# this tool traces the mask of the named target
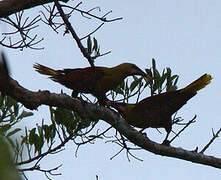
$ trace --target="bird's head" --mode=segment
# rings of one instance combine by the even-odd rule
[[[152,78],[148,75],[138,67],[134,64],[130,63],[122,63],[124,64],[120,64],[119,66],[122,72],[123,72],[128,75],[138,75],[148,78]]]

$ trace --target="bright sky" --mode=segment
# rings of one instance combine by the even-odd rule
[[[193,98],[178,113],[187,121],[197,114],[197,122],[186,130],[172,145],[190,150],[194,149],[198,146],[201,150],[212,136],[211,129],[218,130],[221,126],[220,120],[221,114],[220,108],[221,76],[220,45],[221,39],[220,32],[221,28],[220,13],[221,1],[215,0],[196,0],[178,1],[174,0],[166,1],[154,0],[128,1],[124,0],[118,1],[107,1],[95,0],[93,1],[83,1],[82,9],[100,6],[104,13],[112,9],[111,17],[123,17],[123,20],[107,24],[95,34],[103,52],[111,50],[111,54],[97,60],[96,65],[112,66],[124,62],[133,62],[143,69],[151,66],[151,59],[155,58],[159,68],[170,67],[174,73],[180,75],[179,85],[180,89],[205,73],[211,74],[214,78],[211,84],[201,91]],[[143,160],[143,163],[132,158],[129,163],[124,152],[112,160],[109,159],[121,148],[114,144],[106,144],[100,139],[94,144],[80,147],[77,159],[74,155],[75,147],[71,142],[66,146],[64,151],[57,155],[51,156],[42,162],[42,168],[53,167],[60,164],[64,164],[60,169],[62,176],[51,177],[55,180],[64,179],[95,179],[96,174],[102,180],[125,179],[130,180],[139,179],[162,179],[166,180],[177,179],[181,180],[192,179],[210,179],[217,180],[221,178],[221,173],[218,169],[168,157],[163,157],[144,151],[138,151],[134,153]],[[45,25],[43,24],[38,30],[39,36],[44,37],[44,41],[40,45],[46,48],[41,51],[26,50],[22,51],[16,50],[6,50],[7,54],[10,59],[10,64],[13,76],[21,85],[32,90],[45,89],[59,93],[63,88],[64,92],[71,93],[67,89],[36,73],[32,67],[34,61],[54,68],[73,68],[90,66],[82,56],[73,39],[68,35],[64,37],[62,32],[58,35]],[[95,21],[84,19],[78,15],[70,19],[79,36],[84,36],[96,27]],[[42,117],[47,120],[49,113],[45,107],[40,107],[34,118],[24,122],[29,127],[41,122]],[[220,139],[216,139],[212,146],[205,153],[221,158]],[[148,136],[158,142],[162,141],[165,136],[165,130],[162,136],[154,130],[147,130]],[[31,180],[44,179],[43,174],[30,172],[29,176]],[[27,16],[39,12],[39,7],[26,11]],[[98,124],[101,130],[108,126],[103,121]],[[2,26],[3,30],[7,30],[7,26]]]

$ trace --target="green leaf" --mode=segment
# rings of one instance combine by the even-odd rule
[[[154,71],[156,68],[156,63],[154,57],[152,60],[152,67]]]
[[[88,36],[87,41],[87,49],[89,54],[93,53],[92,52],[92,44],[90,36]]]
[[[26,117],[32,116],[34,114],[32,112],[28,112],[24,110],[23,110],[21,114],[19,115],[18,119],[22,119]]]
[[[35,154],[37,151],[40,152],[42,147],[43,147],[44,142],[42,138],[40,138],[37,134],[34,139],[34,140]]]
[[[174,85],[176,85],[178,81],[179,77],[178,74],[173,84]]]
[[[36,130],[36,128],[34,128],[30,131],[29,136],[29,142],[32,146],[34,144],[36,137],[37,136],[35,132]]]
[[[169,87],[168,90],[169,91],[175,91],[177,88],[177,86],[173,86],[173,85]]]
[[[128,80],[127,78],[124,89],[126,95],[129,94],[129,88],[128,84]]]
[[[159,81],[155,81],[154,85],[153,83],[152,91],[155,92],[160,86],[160,85]]]
[[[54,124],[49,125],[51,126],[45,125],[42,127],[44,131],[44,135],[46,136],[44,136],[48,143],[49,141],[49,140],[54,138],[55,136],[55,129]]]
[[[2,110],[3,103],[5,99],[5,98],[0,92],[0,107]]]
[[[131,93],[138,85],[139,84],[141,83],[142,79],[143,78],[140,78],[135,80],[131,83],[130,88]]]
[[[160,79],[160,82],[161,86],[162,86],[167,77],[167,74],[163,74]]]
[[[167,70],[167,77],[170,78],[171,76],[171,69],[170,68],[166,68]]]
[[[15,121],[16,119],[15,115],[13,114],[11,114],[10,117],[10,121],[11,123]]]
[[[5,132],[7,132],[11,127],[11,125],[9,124],[4,125],[0,126],[0,134],[5,134]]]
[[[112,90],[117,94],[119,94],[124,95],[124,91],[119,87],[116,88]]]
[[[72,121],[74,119],[73,114],[71,110],[69,110],[62,108],[56,108],[56,110],[54,112],[55,117],[55,121],[57,124],[61,124],[63,125],[67,124],[68,121]]]
[[[35,134],[31,134],[29,137],[29,142],[31,145],[35,144],[37,140],[39,137],[38,135],[34,133]]]
[[[96,56],[99,56],[100,54],[100,47],[99,45],[96,51]]]
[[[21,136],[22,139],[21,144],[21,145],[25,143],[26,145],[28,142],[28,137],[26,136]]]
[[[151,77],[153,77],[151,69],[145,69],[145,70],[148,76],[149,75]]]
[[[123,81],[122,80],[121,84],[118,85],[117,88],[113,89],[113,91],[117,94],[119,94],[124,95],[124,91],[123,91],[125,86],[125,82]]]
[[[132,76],[134,80],[134,81],[138,80],[138,77],[134,76]]]
[[[15,104],[17,104],[17,101],[16,101],[12,98],[8,96],[7,95],[6,101],[6,105],[9,109],[10,108]]]
[[[9,137],[15,134],[22,129],[18,128],[17,128],[7,134],[7,137]]]
[[[125,83],[124,79],[118,87],[121,89],[124,89]]]
[[[153,69],[154,79],[155,80],[159,80],[160,76],[161,78],[160,74],[157,69]]]
[[[49,126],[50,138],[54,138],[56,134],[55,128],[54,124],[52,124]]]
[[[152,88],[153,80],[154,79],[144,78],[145,82],[146,82],[144,86],[144,88],[145,88],[149,85],[149,83]],[[151,77],[153,77],[151,69],[145,69],[145,70],[148,76],[149,75]]]
[[[16,118],[18,115],[19,109],[19,105],[17,103],[13,105],[14,113]]]
[[[179,76],[177,75],[173,75],[172,77],[171,75],[170,81],[172,81]]]
[[[77,128],[79,121],[78,123],[78,119],[76,119],[76,117],[73,112],[73,111],[65,109],[59,108],[58,107],[55,111],[55,122],[58,124],[64,125],[66,128],[69,134],[72,133],[73,130]]]
[[[87,119],[81,119],[81,121],[79,123],[79,130],[82,129],[89,127],[91,124],[91,120]]]
[[[44,140],[43,128],[41,126],[37,126],[38,134],[42,141]]]
[[[93,49],[94,50],[97,52],[98,47],[98,43],[96,39],[94,37],[93,40],[93,44],[94,42]]]

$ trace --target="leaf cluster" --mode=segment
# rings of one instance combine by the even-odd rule
[[[21,128],[16,127],[15,129],[14,127],[15,125],[23,119],[27,117],[32,116],[33,114],[32,112],[28,112],[24,110],[21,110],[21,105],[13,99],[11,97],[7,96],[0,95],[0,135],[6,138],[13,148],[16,148],[16,144],[15,143],[10,137],[21,131]]]
[[[100,47],[96,38],[94,37],[93,36],[93,41],[90,36],[88,36],[87,40],[87,44],[86,48],[87,46],[86,50],[87,52],[92,58],[94,60],[99,57],[102,56],[100,52]]]
[[[179,77],[178,75],[173,75],[171,69],[168,67],[163,69],[162,73],[160,73],[156,66],[156,62],[155,59],[152,59],[152,67],[150,68],[145,69],[146,73],[151,77],[153,77],[151,79],[142,77],[137,78],[139,77],[133,76],[132,80],[127,78],[115,89],[110,92],[110,93],[112,100],[113,100],[117,99],[119,95],[123,96],[123,99],[119,99],[128,102],[130,97],[137,96],[137,101],[138,103],[141,94],[145,91],[149,91],[150,96],[151,96],[165,92],[174,91],[177,89],[177,84]]]

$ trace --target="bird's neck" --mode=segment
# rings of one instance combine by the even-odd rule
[[[125,68],[124,69],[121,65],[117,65],[119,66],[116,66],[112,68],[110,68],[111,72],[111,74],[117,78],[122,80],[128,76],[129,76],[128,70]]]

